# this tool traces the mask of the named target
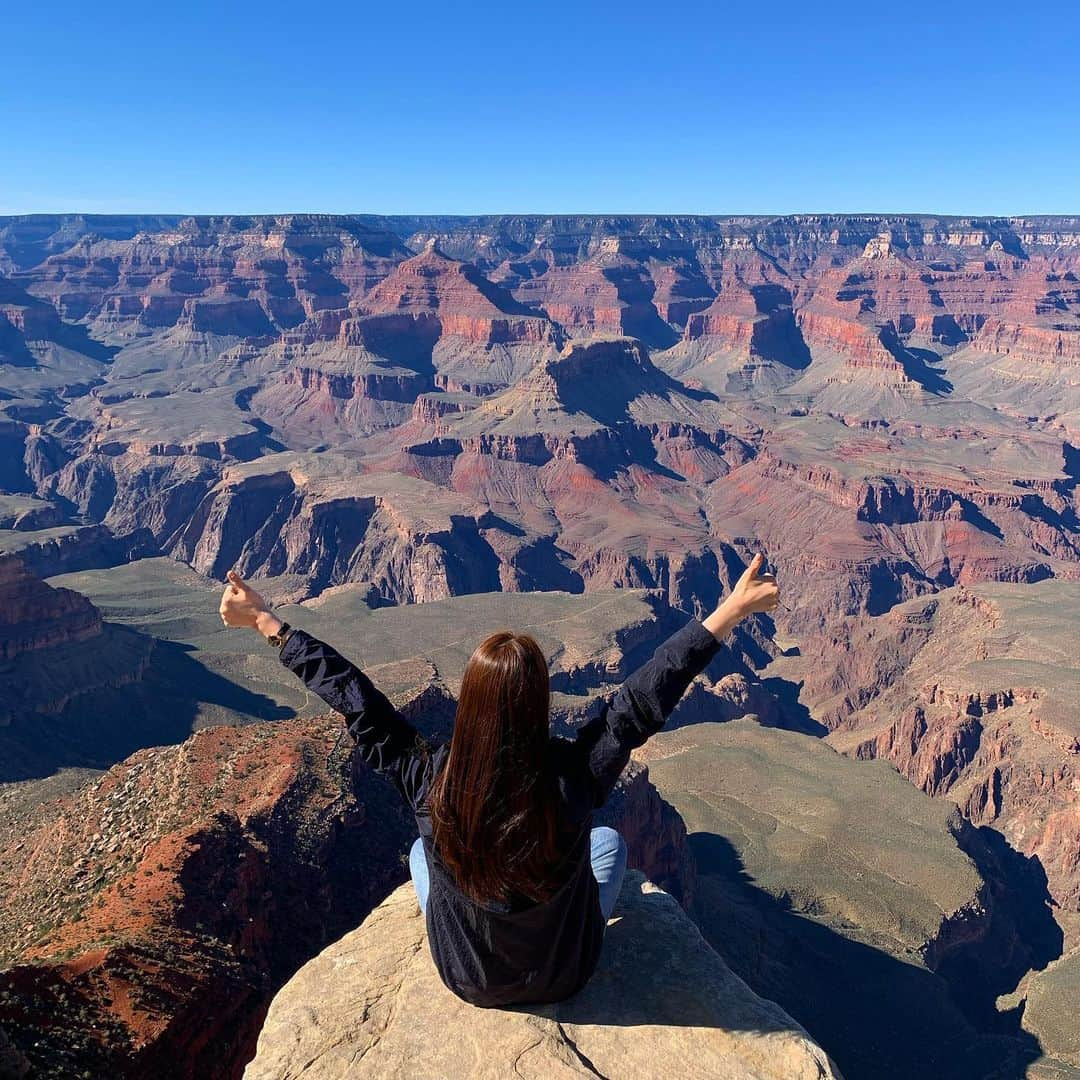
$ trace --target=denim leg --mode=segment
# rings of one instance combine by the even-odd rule
[[[412,846],[409,857],[410,872],[421,911],[426,914],[426,906],[429,889],[429,871],[422,838],[418,837]]]
[[[590,854],[593,874],[598,883],[600,904],[605,920],[609,918],[619,894],[627,862],[627,848],[625,842],[619,833],[611,827],[601,826],[591,829]]]

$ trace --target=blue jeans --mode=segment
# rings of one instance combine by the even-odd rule
[[[627,847],[619,832],[609,827],[601,826],[592,829],[590,837],[590,856],[593,875],[598,882],[600,906],[606,921],[610,917],[620,890],[627,862]],[[409,858],[410,870],[421,911],[425,913],[429,887],[429,872],[422,840],[419,836],[412,846]]]

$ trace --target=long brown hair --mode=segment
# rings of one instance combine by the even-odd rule
[[[547,900],[555,889],[550,874],[558,858],[554,793],[548,759],[550,686],[547,661],[537,642],[530,636],[505,630],[489,635],[472,654],[464,671],[449,755],[429,797],[435,849],[454,876],[458,889],[478,903],[505,902],[512,891],[537,901]]]

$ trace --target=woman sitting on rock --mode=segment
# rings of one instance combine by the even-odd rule
[[[411,851],[410,865],[420,907],[424,910],[433,960],[445,984],[462,999],[482,1007],[558,1001],[571,996],[584,985],[596,968],[605,927],[619,892],[626,861],[626,844],[614,829],[592,827],[592,812],[603,805],[634,749],[660,729],[690,683],[718,651],[721,639],[744,617],[776,607],[779,589],[757,554],[728,597],[703,621],[691,620],[659,646],[650,660],[625,681],[612,702],[569,739],[549,733],[549,676],[546,658],[533,637],[504,630],[488,636],[471,656],[464,671],[451,741],[431,747],[358,668],[325,643],[279,620],[256,591],[232,571],[219,608],[225,625],[255,627],[280,651],[281,662],[341,715],[363,761],[390,778],[414,811],[420,834]]]

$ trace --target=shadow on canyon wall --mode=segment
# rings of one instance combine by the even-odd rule
[[[18,714],[9,726],[0,727],[0,783],[47,777],[63,767],[105,769],[145,747],[180,743],[190,735],[202,708],[209,705],[233,713],[245,722],[288,719],[295,711],[209,670],[191,654],[191,646],[156,639],[141,677],[121,685],[105,687],[77,696],[57,715],[29,711]]]
[[[934,365],[940,365],[943,359],[932,350],[908,346],[896,351],[889,349],[902,364],[905,374],[923,387],[923,389],[937,396],[943,396],[953,393],[954,384],[945,377],[941,368]]]
[[[828,734],[828,728],[813,717],[811,711],[800,699],[804,681],[795,682],[789,679],[774,676],[762,679],[761,684],[778,702],[780,707],[781,725],[783,729],[818,737],[823,737]]]
[[[1001,833],[989,826],[976,826],[961,818],[961,827],[955,834],[959,847],[971,858],[988,887],[989,901],[994,916],[987,934],[976,947],[947,950],[939,957],[928,957],[936,972],[959,991],[955,1000],[973,1024],[981,1027],[1018,1025],[1022,1015],[1022,1006],[1003,1015],[994,1007],[997,996],[1011,993],[1027,970],[1042,970],[1064,952],[1064,932],[1051,913],[1054,905],[1043,866],[1037,856],[1026,856],[1012,847]]]
[[[1019,1012],[996,1015],[993,1024],[983,1006],[998,987],[979,982],[998,967],[998,953],[1011,910],[998,931],[992,927],[983,940],[970,943],[932,974],[913,957],[911,963],[796,912],[752,882],[734,846],[722,836],[699,832],[688,837],[697,865],[697,893],[692,914],[706,939],[756,992],[781,1004],[830,1054],[848,1080],[905,1080],[918,1075],[943,1080],[1018,1080],[1042,1052],[1037,1038],[1019,1028]],[[1053,944],[1046,939],[1047,895],[1028,868],[1016,881],[1000,882],[1000,891],[1011,892],[1019,931],[1033,939],[1017,943],[1021,954],[1044,957]],[[1016,868],[1006,856],[994,870]],[[1008,970],[999,972],[998,983],[1009,981]],[[975,1023],[971,1013],[980,1014],[987,1023]]]

